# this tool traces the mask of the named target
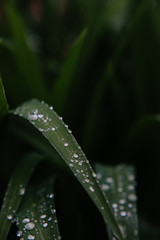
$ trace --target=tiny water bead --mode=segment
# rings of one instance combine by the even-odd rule
[[[78,154],[75,153],[73,156],[74,158],[78,158]]]
[[[13,218],[13,216],[14,215],[11,214],[7,215],[7,219],[10,220],[14,219]]]
[[[19,237],[23,236],[22,235],[22,231],[20,230],[16,232],[16,236]]]
[[[30,222],[25,225],[25,229],[30,230],[34,229],[35,225],[33,222]]]
[[[40,217],[41,219],[45,219],[46,217],[46,215],[41,215]]]
[[[25,188],[21,187],[20,187],[19,191],[19,195],[22,196],[25,194]]]

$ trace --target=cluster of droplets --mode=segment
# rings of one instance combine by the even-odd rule
[[[42,205],[41,203],[38,207],[35,203],[32,204],[32,208],[38,208],[38,212],[43,214],[40,214],[39,219],[35,219],[34,216],[34,211],[30,210],[27,210],[26,212],[26,216],[22,218],[17,218],[16,221],[17,226],[22,226],[22,229],[17,231],[17,237],[20,237],[20,240],[24,240],[24,237],[28,236],[27,237],[28,240],[35,240],[36,238],[39,234],[38,228],[36,228],[37,223],[41,225],[41,227],[45,230],[49,225],[50,229],[56,230],[54,229],[58,228],[56,226],[57,222],[56,215],[56,210],[53,205],[53,201],[50,201],[54,198],[54,194],[52,193],[48,194],[47,193],[45,198],[43,195],[44,188],[43,190],[38,192],[39,196],[41,199]],[[51,239],[60,240],[61,238],[58,234],[58,237],[56,233],[55,235],[53,230],[53,238],[48,238]],[[50,210],[50,214],[48,217],[48,206]],[[48,203],[49,205],[49,206],[47,205]]]
[[[60,134],[57,134],[56,131],[58,131],[59,126],[63,126],[67,130],[66,134],[67,133],[71,134],[71,130],[68,129],[68,125],[67,125],[63,123],[60,124],[58,120],[62,121],[62,117],[59,117],[54,111],[53,113],[53,108],[52,106],[48,106],[44,101],[41,101],[41,104],[34,100],[32,101],[35,101],[35,109],[31,108],[30,104],[24,104],[15,111],[15,114],[17,114],[27,119],[44,134],[48,134],[53,131],[55,135],[56,133],[57,141],[62,143],[66,150],[70,155],[71,157],[68,161],[68,163],[69,167],[73,170],[74,174],[85,186],[91,193],[95,192],[94,184],[98,181],[93,178],[96,178],[95,174],[91,168],[88,161],[75,140],[72,136],[67,135],[67,139],[70,139],[65,141],[64,137],[60,138]],[[70,147],[70,143],[72,143],[76,146],[77,150],[77,152],[73,152],[72,148]],[[49,116],[45,108],[51,110],[51,114]],[[53,127],[53,122],[50,116],[51,115],[54,120],[55,118],[54,125]],[[41,107],[41,105],[44,105],[44,107]]]
[[[126,240],[129,232],[130,231],[133,236],[133,239],[137,240],[137,236],[138,232],[133,229],[129,230],[130,226],[129,226],[127,230],[127,222],[132,222],[131,226],[135,226],[135,230],[137,226],[136,206],[136,202],[137,198],[135,192],[135,178],[132,170],[128,169],[127,174],[126,172],[126,168],[123,168],[123,165],[120,165],[117,169],[116,176],[117,174],[117,179],[113,178],[114,175],[115,177],[114,169],[110,168],[107,169],[107,177],[105,176],[100,172],[96,174],[101,184],[101,187],[104,192],[107,196],[109,200],[111,207],[116,218],[120,223],[119,226],[123,234],[123,236]],[[119,199],[116,203],[113,199]],[[102,172],[104,172],[104,168],[103,170]]]

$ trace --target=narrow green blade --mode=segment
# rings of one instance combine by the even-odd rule
[[[38,163],[41,159],[41,158],[42,157],[37,154],[33,153],[25,156],[24,158],[17,167],[13,173],[9,182],[7,190],[4,199],[2,207],[0,214],[0,239],[2,240],[6,240],[12,221],[14,220],[15,214],[18,208],[21,201],[22,197],[25,193],[25,188],[30,177],[34,169]]]
[[[0,76],[0,119],[4,117],[2,116],[5,116],[8,111],[8,104],[6,98],[4,89],[3,84]]]
[[[107,201],[105,196],[102,192],[95,174],[92,169],[85,155],[76,141],[72,135],[70,130],[69,130],[67,125],[65,125],[61,118],[57,115],[52,106],[50,107],[46,104],[37,100],[32,100],[25,103],[12,112],[26,119],[36,127],[43,134],[59,153],[73,172],[93,201],[98,208],[104,218],[105,222],[109,224],[111,228],[114,233],[119,239],[123,239],[122,235],[111,209]]]
[[[136,202],[137,198],[135,192],[135,177],[134,168],[131,166],[122,165],[118,165],[115,167],[108,166],[99,164],[98,163],[95,167],[99,181],[100,181],[101,187],[107,197],[108,197],[110,205],[112,206],[112,209],[117,220],[120,228],[123,234],[124,239],[129,240],[135,240],[139,239],[138,234],[138,222],[137,217]],[[114,239],[112,238],[112,233],[111,235],[111,239]]]
[[[80,53],[81,48],[85,38],[87,31],[88,30],[84,29],[75,42],[64,64],[60,78],[59,78],[54,86],[53,94],[55,105],[59,111],[63,112],[66,103],[67,97],[68,97],[73,83],[75,70],[76,70],[76,67]]]
[[[27,32],[26,30],[22,19],[15,7],[13,3],[12,4],[8,2],[7,3],[5,9],[7,18],[11,31],[13,43],[15,47],[14,52],[15,60],[20,73],[22,77],[22,79],[17,79],[18,85],[22,86],[25,90],[24,92],[28,91],[26,92],[31,96],[44,97],[44,90],[45,88],[41,73],[39,64],[35,54],[34,53],[31,49],[28,43],[27,36]]]
[[[17,232],[17,236],[21,237],[25,240],[31,239],[32,240],[36,239],[39,240],[46,240],[61,239],[59,232],[56,216],[56,211],[54,203],[54,195],[52,191],[53,189],[53,179],[50,179],[38,185],[39,186],[29,188],[28,191],[25,196],[23,201],[17,214],[17,218],[16,222],[19,230]]]

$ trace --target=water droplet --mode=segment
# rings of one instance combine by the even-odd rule
[[[125,211],[121,211],[123,212],[120,212],[120,216],[125,217],[127,216],[127,213]]]
[[[73,156],[74,158],[78,158],[78,154],[75,153]]]
[[[128,188],[128,190],[132,191],[133,189],[134,191],[134,185],[129,185]]]
[[[73,164],[71,163],[68,165],[71,167],[73,167]]]
[[[118,192],[121,192],[119,193],[123,192],[123,188],[121,187],[119,187],[118,190]]]
[[[46,215],[41,215],[40,217],[41,219],[45,219],[46,217]]]
[[[126,200],[124,199],[122,199],[118,202],[121,204],[125,204]]]
[[[43,226],[44,227],[46,228],[48,225],[48,223],[44,223]]]
[[[59,222],[55,219],[54,222],[55,223]]]
[[[102,178],[102,174],[101,173],[97,173],[97,179],[101,179]]]
[[[29,239],[27,240],[34,240],[35,238],[35,236],[30,234],[29,234],[27,238]]]
[[[64,146],[68,146],[69,144],[68,143],[64,143]]]
[[[20,230],[16,232],[16,236],[19,237],[23,236],[22,235],[22,231]]]
[[[24,218],[22,221],[22,223],[29,223],[30,221],[30,219],[28,218]]]
[[[50,110],[53,110],[53,106],[50,106]]]
[[[96,173],[94,171],[92,174],[93,177],[97,177]]]
[[[53,131],[55,131],[55,128],[53,127],[50,129]]]
[[[134,202],[135,201],[137,200],[137,196],[133,193],[131,194],[129,194],[128,197],[129,200]]]
[[[133,208],[133,204],[129,203],[128,206],[128,208]]]
[[[35,226],[36,225],[32,222],[30,222],[26,224],[25,227],[27,230],[32,230]]]
[[[113,183],[113,178],[109,177],[107,179],[106,177],[106,182],[111,183]]]
[[[95,191],[93,187],[91,185],[89,188],[91,192],[94,192]]]
[[[12,214],[9,214],[7,217],[8,220],[12,220],[13,216]]]
[[[88,178],[87,178],[85,178],[85,182],[87,182],[88,184],[89,180]]]
[[[56,213],[56,209],[51,209],[51,213],[54,214]]]
[[[37,120],[38,116],[34,114],[29,114],[28,116],[28,120],[32,120],[30,121],[34,120]]]
[[[109,185],[105,184],[102,184],[102,190],[106,191],[110,189]]]
[[[25,192],[25,188],[20,188],[19,191],[19,195],[22,196],[23,196]]]
[[[39,128],[39,131],[43,132],[44,130],[45,129]]]
[[[117,203],[113,203],[112,206],[112,208],[117,208],[118,206],[118,204]]]
[[[48,220],[49,223],[52,219],[52,217],[49,217]]]
[[[133,181],[134,179],[134,175],[133,174],[129,174],[128,177],[128,178],[129,181]]]
[[[44,117],[43,114],[38,114],[38,118],[43,118]]]

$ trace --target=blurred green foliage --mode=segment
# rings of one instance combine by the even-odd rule
[[[143,240],[147,234],[153,239],[158,239],[160,235],[157,229],[152,235],[153,228],[145,227],[151,225],[156,227],[160,225],[159,217],[160,213],[159,175],[160,163],[159,159],[160,145],[160,127],[158,115],[160,111],[160,2],[156,0],[93,0],[69,0],[32,0],[28,1],[14,0],[10,1],[1,1],[0,6],[0,70],[10,108],[15,108],[24,101],[34,97],[45,101],[54,106],[55,110],[62,115],[72,130],[91,162],[97,161],[108,164],[131,163],[135,165],[137,171],[138,191],[138,206],[140,217],[140,226],[144,226],[140,232]],[[0,179],[0,200],[2,200],[8,180],[13,168],[20,157],[35,147],[26,136],[33,135],[34,129],[22,121],[18,121],[13,117],[7,117],[1,124],[1,139],[0,152],[1,156]],[[91,218],[92,210],[96,211],[82,191],[77,190],[77,183],[68,177],[68,181],[72,186],[75,193],[75,200],[68,198],[68,203],[80,212],[78,217],[68,216],[68,212],[62,208],[66,212],[63,219],[74,225],[73,239],[96,239],[96,233],[86,229],[102,228],[103,225],[97,212],[97,220]],[[64,223],[60,222],[64,229],[62,233],[65,239],[70,236],[69,229],[65,228]],[[85,28],[87,31],[80,45],[76,44]],[[66,180],[61,177],[57,185],[62,187]],[[86,219],[84,201],[87,203],[88,216]],[[103,228],[101,240],[106,238]],[[76,204],[76,199],[81,199],[81,205]],[[57,189],[57,195],[66,195]],[[63,72],[67,63],[72,65]],[[63,216],[63,211],[59,210],[59,215]],[[65,92],[61,97],[61,86],[63,86],[62,92]],[[59,202],[57,206],[62,203],[58,196]],[[15,131],[18,124],[19,131]],[[37,132],[37,139],[41,140]]]

